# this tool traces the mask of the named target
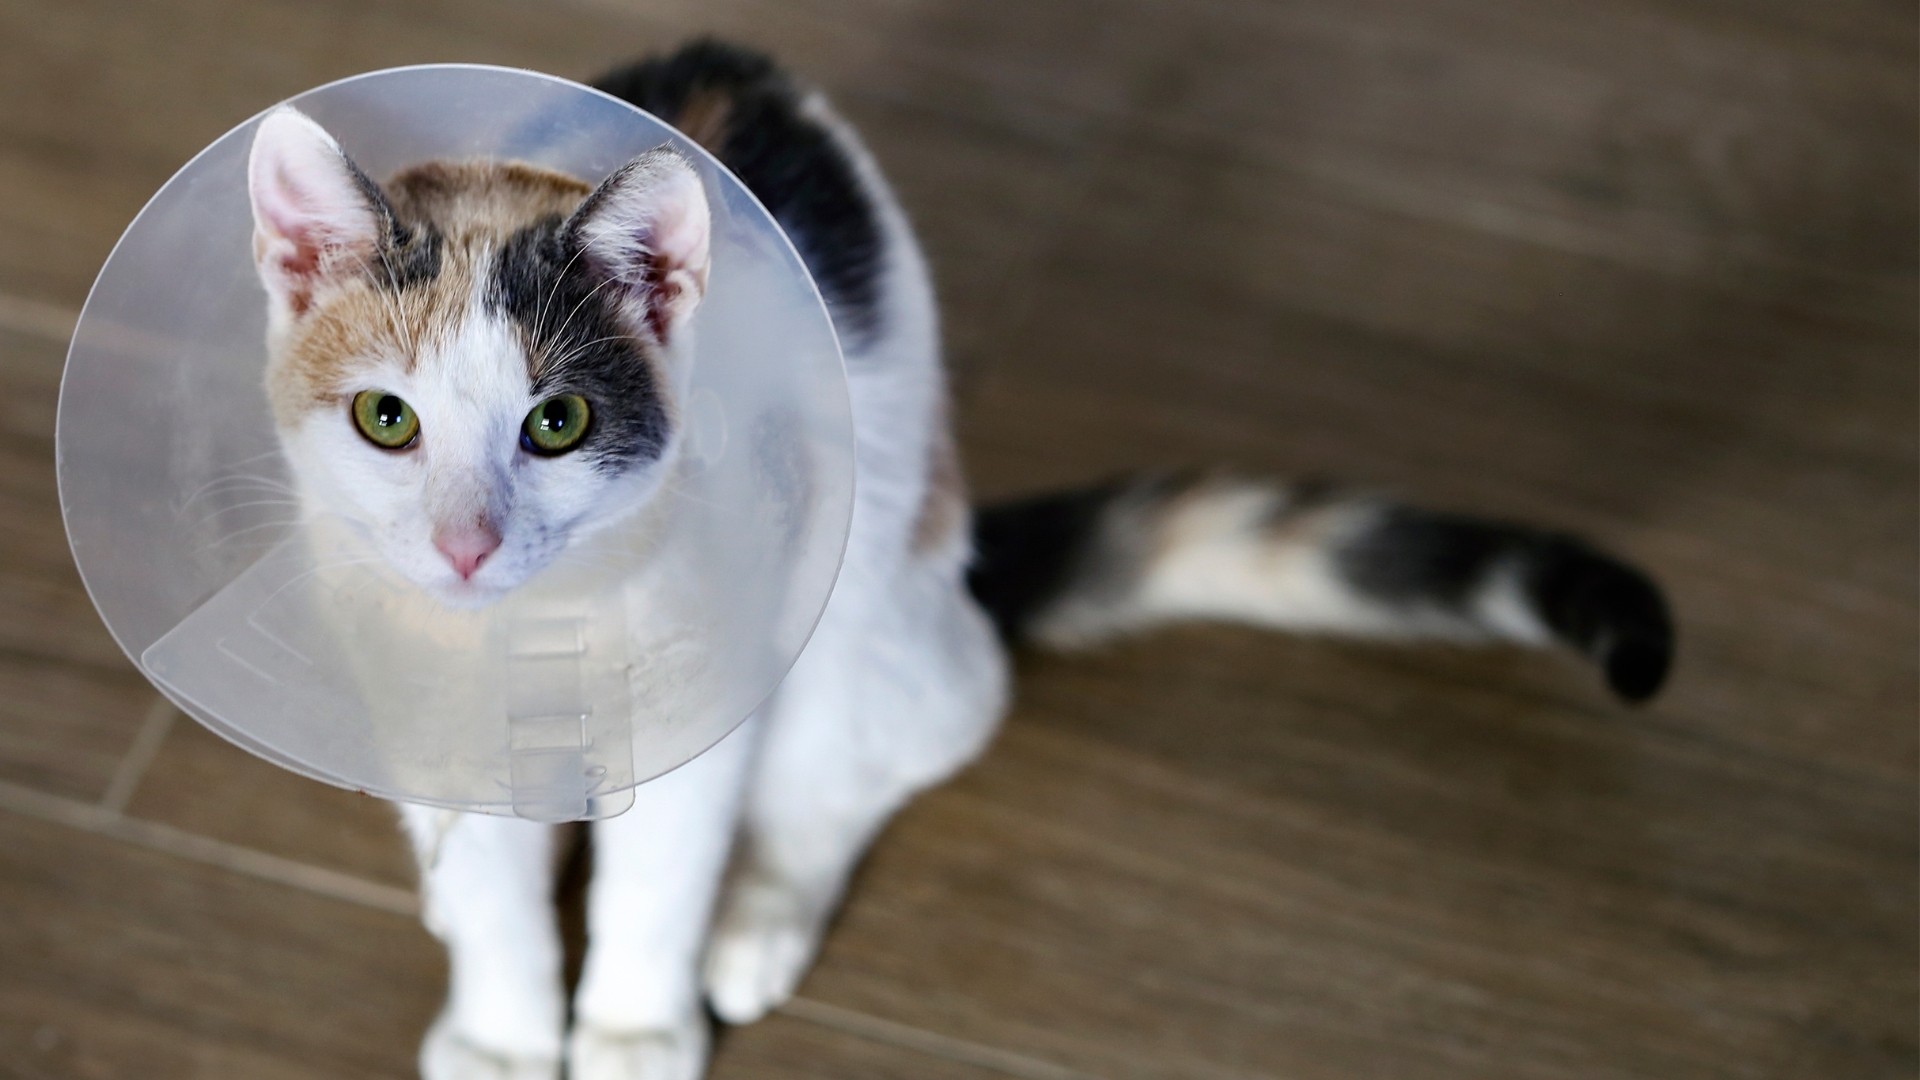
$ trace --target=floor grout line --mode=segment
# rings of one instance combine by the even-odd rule
[[[1019,1053],[942,1034],[796,995],[776,1010],[779,1014],[872,1041],[994,1071],[1023,1080],[1103,1080],[1098,1076]]]
[[[68,345],[80,313],[67,307],[21,297],[0,293],[0,329],[38,337],[64,345]]]
[[[418,917],[420,909],[416,892],[218,840],[158,822],[127,816],[117,807],[54,795],[12,782],[0,781],[0,810],[105,837],[276,884],[399,915]],[[1015,1052],[946,1035],[807,998],[795,997],[777,1010],[781,1015],[870,1041],[1000,1073],[1021,1080],[1102,1080],[1097,1076]],[[150,712],[141,734],[158,727],[162,737],[177,713],[162,697]],[[122,769],[136,777],[127,786],[137,784],[137,773],[123,760]]]
[[[9,782],[0,782],[0,809],[81,830],[274,883],[397,914],[415,916],[419,914],[419,899],[413,890],[390,885],[207,837],[162,823],[128,816],[104,806],[50,794]]]
[[[124,812],[180,713],[164,695],[156,695],[154,702],[148,708],[135,739],[118,765],[108,786],[99,803],[100,808],[116,814]]]

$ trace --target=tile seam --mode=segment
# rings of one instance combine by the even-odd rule
[[[418,916],[419,899],[413,890],[390,885],[211,838],[159,822],[124,815],[114,809],[40,791],[10,782],[0,782],[0,809],[121,841],[129,844],[293,888],[400,915]]]
[[[776,1010],[779,1014],[871,1041],[989,1070],[1024,1080],[1104,1080],[1099,1076],[1012,1051],[946,1035],[798,995]]]
[[[99,804],[100,808],[116,814],[124,812],[152,764],[179,714],[170,701],[157,694],[146,712],[133,742],[121,759]]]

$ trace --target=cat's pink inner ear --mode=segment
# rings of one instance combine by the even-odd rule
[[[292,107],[284,106],[268,114],[257,129],[249,161],[249,190],[255,224],[254,245],[257,269],[271,296],[295,315],[307,308],[314,291],[332,274],[342,273],[373,254],[379,236],[379,219],[353,169],[333,138],[319,125]]]
[[[673,339],[703,299],[710,267],[711,216],[702,183],[690,161],[664,146],[641,155],[611,175],[577,212],[574,229],[594,266],[623,287],[629,303],[639,308],[649,330],[663,342]]]

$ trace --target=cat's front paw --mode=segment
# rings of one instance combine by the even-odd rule
[[[560,1061],[547,1057],[525,1057],[488,1049],[467,1038],[457,1031],[448,1014],[443,1012],[429,1030],[422,1044],[419,1057],[419,1070],[423,1080],[559,1080]]]
[[[755,882],[743,882],[736,890],[711,939],[705,967],[705,986],[710,1006],[721,1019],[734,1025],[753,1022],[792,997],[818,946],[823,920],[813,909],[777,887]]]
[[[576,1024],[569,1041],[569,1080],[699,1080],[705,1070],[710,1042],[710,1024],[704,1015],[696,1015],[672,1028],[617,1032],[586,1023]]]

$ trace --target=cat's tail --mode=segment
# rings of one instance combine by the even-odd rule
[[[1230,620],[1287,630],[1399,639],[1563,644],[1598,662],[1614,692],[1632,702],[1646,699],[1661,687],[1673,658],[1674,632],[1666,601],[1649,576],[1566,534],[1420,509],[1315,485],[1288,486],[1206,474],[1135,476],[1092,487],[979,507],[969,586],[1008,641],[1072,647],[1175,620]]]

